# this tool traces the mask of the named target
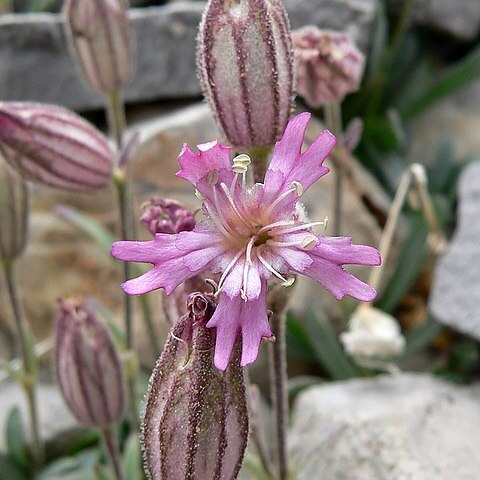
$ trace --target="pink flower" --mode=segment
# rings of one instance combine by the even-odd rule
[[[123,241],[113,244],[112,255],[120,260],[151,263],[155,266],[147,273],[122,285],[128,294],[143,294],[163,287],[168,295],[176,286],[200,272],[209,271],[221,274],[218,286],[220,294],[217,309],[206,327],[216,328],[215,366],[222,370],[226,370],[237,335],[242,334],[242,367],[256,360],[261,339],[272,335],[267,316],[267,283],[276,279],[286,286],[293,284],[292,273],[302,273],[319,282],[338,299],[348,295],[364,301],[371,301],[376,295],[375,290],[343,269],[342,264],[380,265],[380,257],[377,250],[368,246],[352,245],[350,238],[323,237],[314,232],[314,227],[324,222],[309,222],[298,199],[313,183],[328,172],[323,163],[335,144],[335,137],[325,130],[305,152],[301,153],[304,135],[311,114],[304,113],[290,120],[283,137],[275,146],[271,162],[263,183],[248,188],[244,177],[250,160],[245,154],[230,160],[231,148],[222,146],[216,142],[199,145],[197,155],[185,144],[178,159],[181,168],[178,175],[191,183],[202,200],[206,220],[197,224],[194,230],[175,234],[157,234],[154,240],[145,242]]]

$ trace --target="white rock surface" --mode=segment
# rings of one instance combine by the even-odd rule
[[[431,296],[430,307],[437,320],[460,331],[480,340],[480,225],[478,219],[480,215],[480,162],[476,162],[465,168],[459,182],[459,214],[457,230],[448,251],[438,264]]]
[[[480,462],[478,447],[480,440],[480,386],[464,387],[454,386],[428,375],[400,374],[395,376],[384,376],[371,379],[358,379],[311,388],[301,395],[294,409],[291,437],[291,463],[297,470],[296,480],[474,480],[479,478]]]

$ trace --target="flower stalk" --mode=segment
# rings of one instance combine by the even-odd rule
[[[324,105],[325,116],[325,120],[327,127],[337,138],[337,144],[333,151],[331,156],[334,162],[335,168],[334,202],[334,235],[337,236],[341,235],[342,226],[343,204],[343,193],[345,172],[343,164],[340,157],[340,151],[343,147],[342,142],[342,121],[341,104],[337,101],[335,101]]]
[[[101,429],[101,436],[109,459],[111,464],[115,480],[125,480],[122,469],[121,460],[121,455],[119,449],[117,440],[114,432],[111,426],[106,427]]]
[[[27,325],[25,321],[19,299],[15,278],[13,261],[9,259],[3,259],[3,264],[4,274],[6,281],[8,295],[13,313],[22,357],[23,368],[23,372],[21,385],[24,390],[26,396],[30,421],[32,449],[32,454],[35,467],[41,465],[44,458],[44,449],[40,434],[36,384],[37,386],[37,366],[36,357],[33,348],[33,341]]]

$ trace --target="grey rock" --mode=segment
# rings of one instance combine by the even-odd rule
[[[480,0],[416,0],[412,14],[412,19],[415,24],[427,26],[443,31],[461,40],[467,41],[474,40],[480,31]],[[404,3],[404,0],[389,0],[389,5],[397,12]]]
[[[8,101],[27,100],[56,103],[78,110],[101,108],[104,103],[103,97],[83,84],[68,51],[62,28],[61,16],[57,14],[26,14],[22,15],[4,15],[0,17],[0,99]],[[195,46],[198,26],[205,3],[196,1],[182,1],[159,7],[133,9],[129,12],[136,41],[137,60],[135,77],[125,91],[125,97],[128,103],[158,99],[199,97],[201,93],[196,74]],[[287,0],[286,5],[295,28],[312,22],[326,28],[346,29],[351,32],[362,47],[366,48],[376,0]]]
[[[358,379],[311,388],[301,395],[294,409],[291,437],[291,464],[296,471],[298,480],[451,480],[471,480],[477,478],[480,465],[477,445],[480,440],[480,410],[478,406],[479,386],[461,387],[448,384],[429,375],[400,374],[393,376],[384,376],[371,379]]]
[[[478,219],[480,212],[480,162],[476,162],[467,167],[462,174],[459,183],[459,216],[457,230],[448,251],[438,264],[431,296],[430,307],[432,312],[439,321],[474,337],[480,341],[480,304],[478,300],[480,296],[480,226]]]
[[[370,33],[378,0],[282,0],[288,12],[292,28],[295,29],[307,25],[316,25],[321,28],[345,31],[349,32],[353,37],[361,49],[365,52],[368,46]]]

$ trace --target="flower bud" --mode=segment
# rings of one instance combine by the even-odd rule
[[[7,165],[3,162],[0,162],[0,259],[5,259],[12,260],[22,253],[26,244],[28,232],[29,194],[28,188],[22,178]]]
[[[184,231],[190,231],[194,229],[196,223],[192,212],[191,212],[181,204],[175,200],[165,199],[158,197],[152,197],[149,203],[145,205],[140,220],[153,236],[158,233],[175,234]]]
[[[88,426],[103,427],[119,420],[125,408],[125,381],[121,362],[118,352],[111,336],[107,329],[85,304],[75,301],[62,301],[60,305],[61,311],[56,324],[56,346],[55,359],[58,382],[63,395],[70,409],[80,422]]]
[[[220,371],[213,365],[215,333],[205,326],[213,314],[215,307],[207,296],[197,293],[189,295],[188,313],[175,324],[163,353],[153,371],[147,395],[143,429],[143,447],[147,470],[152,480],[217,479],[234,480],[239,472],[248,437],[248,414],[243,371],[240,367],[239,347],[235,349],[233,358],[226,372]]]
[[[198,40],[198,71],[203,90],[218,123],[229,142],[234,146],[248,149],[273,145],[280,137],[285,129],[291,110],[293,95],[293,55],[288,18],[280,0],[210,0],[207,5],[200,28]]]
[[[124,2],[120,0],[67,0],[64,8],[66,30],[71,50],[85,78],[93,89],[101,92],[108,93],[118,90],[125,86],[131,78],[133,70],[133,54],[128,22]]]
[[[352,357],[380,359],[386,359],[401,354],[405,346],[405,339],[401,333],[400,328],[395,318],[376,308],[366,305],[361,305],[351,317],[349,324],[348,331],[341,334],[341,340],[346,350]]]
[[[62,189],[77,191],[87,191],[104,188],[110,181],[115,161],[114,155],[105,136],[92,125],[74,113],[61,107],[43,104],[12,102],[0,102],[0,150],[4,152],[5,158],[24,178]]]
[[[312,108],[318,108],[327,103],[343,100],[346,95],[358,90],[362,78],[364,67],[364,55],[359,51],[349,33],[326,30],[321,30],[314,26],[307,26],[292,33],[296,64],[297,88],[298,92]]]

